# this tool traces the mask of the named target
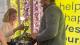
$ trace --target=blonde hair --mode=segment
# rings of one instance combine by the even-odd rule
[[[9,22],[10,18],[10,17],[13,13],[17,13],[16,9],[12,8],[9,8],[5,14],[3,18],[3,22]]]

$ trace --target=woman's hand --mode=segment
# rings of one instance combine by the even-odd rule
[[[23,30],[24,29],[24,25],[22,24],[20,25],[13,30],[14,34],[17,30]]]
[[[19,30],[23,30],[24,28],[24,24],[19,25],[16,29]]]

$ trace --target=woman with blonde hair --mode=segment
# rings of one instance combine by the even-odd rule
[[[9,8],[7,12],[5,14],[3,19],[3,23],[1,27],[0,28],[0,40],[2,44],[0,45],[7,45],[7,41],[8,43],[11,39],[11,35],[13,35],[14,34],[16,30],[14,30],[15,28],[15,22],[17,18],[17,11],[13,8]]]

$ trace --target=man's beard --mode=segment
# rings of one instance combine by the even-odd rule
[[[47,5],[43,5],[43,11],[49,6]]]

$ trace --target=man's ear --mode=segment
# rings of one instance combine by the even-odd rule
[[[45,3],[50,4],[50,0],[45,0]]]

